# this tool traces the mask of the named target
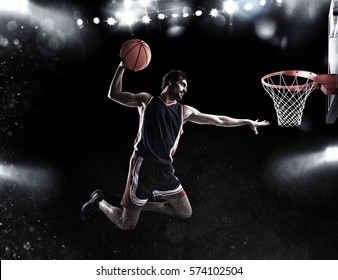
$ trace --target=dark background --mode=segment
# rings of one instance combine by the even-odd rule
[[[264,13],[251,17],[226,17],[226,25],[218,26],[209,15],[180,22],[184,29],[182,35],[168,36],[169,22],[153,20],[149,26],[137,25],[130,29],[112,27],[103,22],[97,25],[91,23],[94,16],[104,17],[115,6],[106,1],[33,1],[36,6],[68,16],[73,28],[52,48],[46,40],[56,29],[42,32],[43,22],[11,13],[0,16],[2,38],[7,38],[10,45],[0,47],[1,68],[0,209],[0,259],[281,259],[334,259],[338,258],[337,245],[337,163],[314,164],[323,151],[337,142],[337,124],[325,124],[325,97],[318,89],[310,95],[305,107],[302,126],[293,128],[278,127],[272,101],[261,85],[260,78],[270,72],[289,69],[298,69],[322,73],[327,73],[327,18],[330,1],[298,1],[293,14],[269,1]],[[80,219],[80,208],[95,188],[102,188],[107,201],[118,206],[125,186],[129,161],[138,124],[138,110],[121,106],[107,98],[108,88],[119,61],[119,50],[124,41],[131,38],[145,39],[152,51],[152,60],[147,68],[137,73],[125,71],[124,89],[134,92],[144,91],[159,94],[162,76],[171,69],[182,69],[188,73],[188,93],[183,102],[207,113],[222,114],[237,118],[267,119],[272,125],[260,129],[257,136],[248,127],[226,128],[186,124],[175,158],[176,172],[189,196],[193,209],[193,218],[184,221],[147,212],[142,213],[137,228],[130,232],[119,231],[101,212],[86,223]],[[267,41],[257,37],[254,23],[265,17],[274,20],[278,26],[275,36]],[[192,1],[194,5],[203,7],[206,11],[213,7],[210,1]],[[314,16],[310,19],[304,15],[305,7],[312,7]],[[84,21],[84,26],[78,29],[74,22],[80,16]],[[14,20],[18,28],[8,29],[8,23]],[[16,38],[21,44],[13,43]]]

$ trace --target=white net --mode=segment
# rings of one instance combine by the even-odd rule
[[[298,126],[301,125],[303,112],[305,105],[307,99],[310,93],[317,87],[317,83],[310,79],[295,75],[295,76],[286,75],[285,73],[281,72],[272,75],[268,75],[262,78],[262,84],[265,91],[269,94],[273,101],[277,116],[278,124],[279,126],[288,127]]]

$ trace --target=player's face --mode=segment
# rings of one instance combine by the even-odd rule
[[[173,85],[173,96],[177,101],[181,101],[183,98],[183,97],[187,92],[187,81],[184,79],[183,79],[176,81]]]

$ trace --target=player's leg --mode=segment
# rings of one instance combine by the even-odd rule
[[[139,171],[142,165],[143,159],[134,153],[132,154],[130,161],[128,175],[127,183],[125,189],[122,199],[121,204],[123,208],[116,207],[111,205],[107,201],[103,200],[99,203],[99,207],[107,217],[111,221],[121,229],[124,230],[131,230],[135,228],[138,222],[140,214],[142,207],[142,201],[137,198],[135,194],[137,188],[139,184],[138,180],[140,179]],[[131,197],[132,194],[135,200],[141,205],[136,205]]]
[[[148,211],[155,212],[172,216],[184,219],[190,218],[192,214],[192,210],[190,202],[179,180],[175,175],[175,171],[172,165],[168,165],[162,166],[156,165],[155,169],[157,173],[156,180],[157,180],[155,185],[160,187],[158,189],[151,191],[155,201],[148,201],[143,208],[143,210]]]
[[[135,228],[138,222],[139,217],[141,209],[130,210],[125,208],[121,209],[110,204],[104,199],[102,191],[100,189],[96,189],[91,195],[89,200],[82,206],[81,211],[81,218],[86,221],[87,220],[100,210],[107,216],[107,218],[121,229],[126,230],[131,230]]]
[[[121,209],[121,208],[110,205],[109,203],[104,200],[102,200],[99,204],[99,208],[107,217],[107,218],[121,229],[124,230],[131,230],[135,228],[138,222],[141,210],[130,210],[126,208]]]
[[[192,214],[192,210],[190,202],[186,194],[184,192],[184,195],[180,197],[176,198],[172,198],[168,197],[166,201],[162,202],[147,202],[143,208],[142,210],[147,211],[159,213],[168,215],[184,219],[190,218]]]

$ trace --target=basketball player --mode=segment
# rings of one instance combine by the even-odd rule
[[[270,125],[268,121],[255,121],[248,119],[237,119],[226,116],[219,115],[205,114],[190,106],[181,104],[181,100],[187,92],[188,83],[186,74],[178,70],[172,70],[163,77],[161,93],[157,98],[146,92],[132,93],[123,91],[122,80],[125,69],[122,61],[116,71],[109,88],[108,97],[118,103],[128,107],[137,108],[140,116],[139,129],[134,144],[134,150],[130,160],[128,177],[123,197],[121,201],[122,208],[110,205],[104,198],[102,191],[98,189],[91,194],[89,201],[84,204],[81,210],[81,216],[83,220],[87,220],[96,212],[100,210],[119,228],[123,230],[132,230],[137,225],[141,211],[150,211],[185,219],[189,218],[192,214],[192,209],[186,193],[179,180],[175,175],[175,171],[172,165],[173,157],[183,130],[183,124],[188,122],[226,127],[234,127],[247,125],[257,134],[257,127]]]

